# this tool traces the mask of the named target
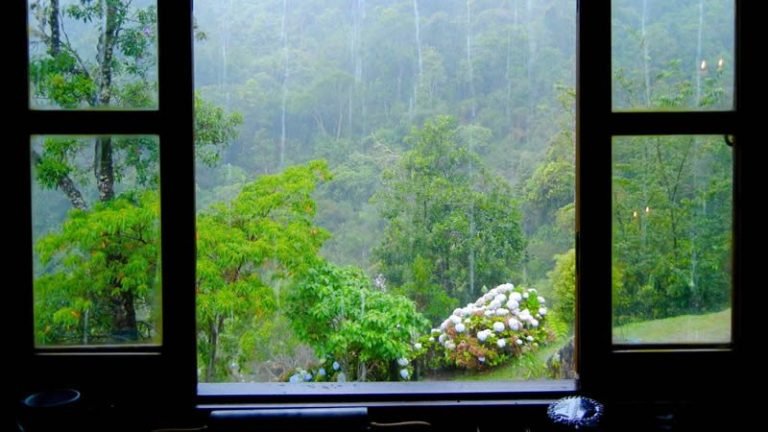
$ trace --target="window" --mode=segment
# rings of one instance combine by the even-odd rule
[[[11,317],[22,330],[10,332],[14,370],[19,370],[20,392],[60,385],[87,388],[112,400],[136,401],[148,398],[188,407],[196,393],[194,305],[195,268],[194,217],[192,109],[193,105],[191,66],[192,21],[177,18],[192,15],[189,3],[158,2],[158,83],[157,110],[30,110],[29,68],[10,69],[13,85],[9,86],[9,103],[20,112],[20,120],[10,128],[9,147],[15,169],[11,196],[22,210],[11,214],[19,238],[9,267],[28,277],[19,290],[23,293]],[[578,322],[579,388],[594,394],[613,396],[622,392],[654,398],[661,382],[671,387],[664,397],[693,392],[706,386],[702,380],[717,364],[729,370],[747,357],[757,335],[743,324],[744,316],[754,315],[758,303],[745,285],[758,268],[742,251],[758,242],[749,235],[757,225],[740,207],[748,196],[759,196],[754,185],[744,181],[744,172],[754,172],[753,142],[757,139],[755,125],[745,119],[756,111],[757,97],[748,91],[758,89],[754,66],[755,42],[741,36],[759,15],[749,10],[751,2],[734,1],[736,25],[733,59],[735,87],[732,110],[705,112],[614,112],[611,65],[611,7],[604,2],[582,2],[579,6],[580,65],[577,112],[579,131],[577,159],[577,214]],[[32,242],[30,143],[43,136],[158,136],[159,150],[162,263],[162,341],[160,345],[41,350],[34,345]],[[730,342],[710,341],[693,348],[672,344],[613,345],[612,294],[613,161],[611,147],[638,138],[658,137],[667,143],[686,137],[704,137],[703,141],[733,135],[733,140],[733,245],[732,324]],[[29,65],[27,29],[22,20],[8,20],[13,36],[9,54],[18,64]],[[363,389],[356,397],[401,400],[403,390],[396,388],[376,396]],[[14,2],[8,7],[12,16],[29,17],[26,2]],[[506,389],[491,388],[491,394],[508,398],[515,396]],[[316,395],[316,400],[343,400],[343,396]],[[463,396],[481,400],[484,393],[471,390]],[[121,391],[117,392],[111,377],[118,374]],[[261,395],[261,400],[280,400],[275,394]]]
[[[211,123],[210,103],[223,107],[222,118],[232,132],[217,164],[200,157],[196,170],[198,249],[198,365],[200,382],[294,383],[282,391],[316,391],[325,382],[434,382],[538,380],[574,376],[573,363],[557,361],[559,350],[567,350],[573,333],[575,164],[574,159],[575,2],[491,2],[394,0],[374,2],[228,2],[196,0],[194,16],[202,37],[195,42],[196,91],[205,104],[198,107],[198,123]]]

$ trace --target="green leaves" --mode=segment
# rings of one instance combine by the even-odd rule
[[[402,296],[374,289],[369,279],[360,269],[352,267],[339,267],[326,262],[320,262],[306,273],[304,278],[298,281],[288,298],[288,313],[292,318],[292,326],[300,338],[310,344],[320,356],[334,359],[343,365],[345,372],[350,379],[383,380],[399,379],[390,375],[390,365],[400,358],[410,357],[414,337],[426,329],[427,321],[417,312],[414,303]],[[366,376],[357,376],[358,370],[367,370]]]
[[[418,303],[422,310],[428,306],[433,309],[427,314],[434,320],[449,313],[456,300],[461,303],[471,300],[480,286],[508,279],[514,274],[525,244],[520,227],[520,215],[511,189],[504,180],[488,171],[470,148],[475,135],[458,127],[452,118],[443,116],[426,122],[422,129],[414,130],[406,140],[414,147],[403,155],[399,165],[384,175],[384,189],[376,195],[382,214],[389,223],[382,242],[375,252],[387,280]],[[439,287],[445,296],[436,295],[434,287]],[[429,274],[427,279],[420,278],[418,274]]]
[[[97,204],[90,210],[72,210],[60,230],[51,233],[40,239],[35,248],[40,262],[47,270],[35,279],[35,303],[36,335],[38,343],[75,343],[80,341],[111,337],[110,310],[106,305],[111,298],[127,295],[135,300],[137,307],[144,307],[153,303],[160,288],[159,264],[159,202],[156,192],[124,193],[111,201]],[[156,323],[149,321],[148,325],[153,328]]]
[[[330,174],[324,161],[313,161],[303,165],[291,167],[280,174],[263,176],[246,186],[232,202],[219,204],[198,216],[197,300],[199,335],[198,342],[199,354],[206,367],[205,380],[223,379],[230,373],[228,366],[232,361],[252,358],[254,351],[246,352],[243,347],[259,345],[252,338],[263,340],[270,336],[252,330],[278,318],[281,287],[302,276],[318,261],[317,254],[328,234],[313,223],[315,205],[311,196],[318,184],[330,178]]]

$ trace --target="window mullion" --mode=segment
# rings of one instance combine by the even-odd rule
[[[611,81],[610,2],[580,1],[579,6],[577,54],[577,144],[576,165],[577,173],[576,198],[577,262],[577,331],[580,386],[588,393],[596,393],[606,386],[604,373],[611,341],[611,274],[610,270],[611,260],[611,177],[610,130],[606,126],[611,121]]]

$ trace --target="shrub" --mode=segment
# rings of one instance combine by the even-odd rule
[[[555,338],[547,323],[547,313],[546,300],[533,289],[515,288],[513,284],[506,283],[493,288],[474,302],[455,310],[440,326],[421,339],[421,347],[418,351],[427,367],[452,367],[473,370],[481,370],[499,365],[528,352],[538,349],[539,345],[550,342]]]

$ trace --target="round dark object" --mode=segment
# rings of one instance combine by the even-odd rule
[[[23,401],[24,405],[30,408],[46,408],[61,407],[73,404],[80,399],[80,392],[73,389],[59,389],[57,390],[51,390],[33,394],[27,397]]]
[[[577,429],[582,428],[589,428],[597,426],[604,410],[603,405],[593,399],[580,396],[574,396],[561,399],[549,405],[547,412],[549,417],[553,423]]]

